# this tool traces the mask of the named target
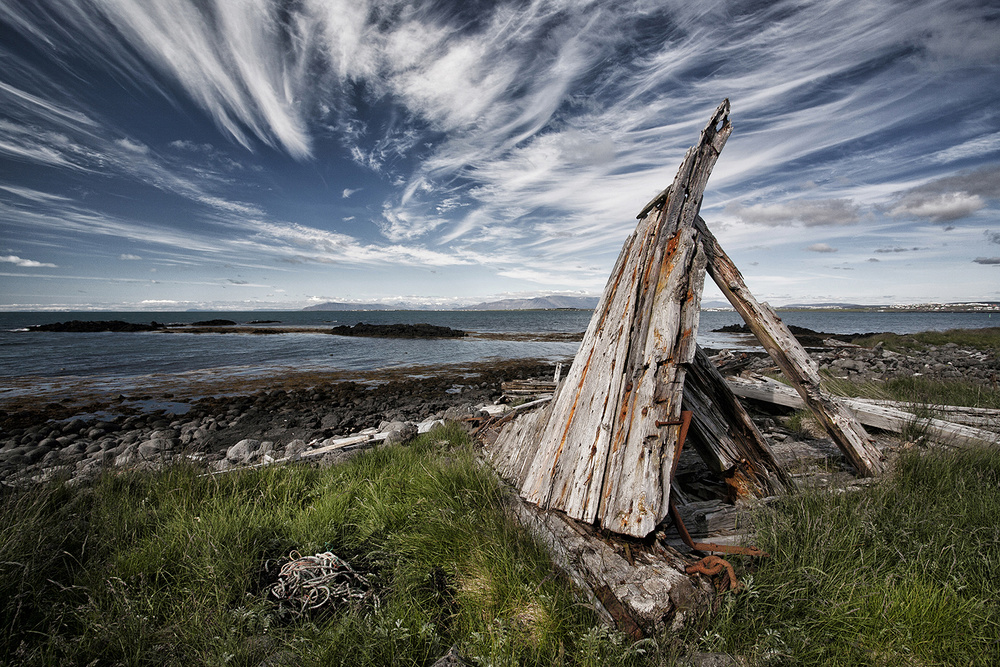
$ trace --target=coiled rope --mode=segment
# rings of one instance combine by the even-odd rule
[[[312,556],[303,556],[296,551],[291,551],[289,562],[283,565],[279,572],[277,581],[271,588],[271,593],[283,607],[286,603],[297,616],[332,602],[336,605],[345,605],[353,601],[362,601],[372,595],[372,586],[365,576],[354,570],[347,562],[330,552],[319,553]]]

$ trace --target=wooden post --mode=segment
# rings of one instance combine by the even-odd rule
[[[794,387],[817,419],[847,457],[861,476],[873,476],[883,471],[882,458],[870,437],[851,412],[821,389],[818,366],[767,303],[758,302],[749,291],[740,272],[723,250],[701,217],[695,224],[702,236],[702,242],[708,259],[707,270],[720,289],[747,324],[758,340]]]

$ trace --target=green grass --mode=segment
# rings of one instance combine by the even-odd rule
[[[968,347],[988,351],[1000,350],[1000,327],[976,329],[955,329],[944,331],[932,331],[908,334],[883,333],[855,340],[854,343],[867,347],[872,347],[881,342],[886,349],[902,353],[918,352],[925,349],[929,346],[940,346],[949,343],[954,343],[961,347]]]
[[[504,508],[504,491],[477,459],[464,434],[458,428],[431,433],[410,444],[372,451],[328,470],[293,465],[204,478],[194,467],[107,476],[89,488],[56,484],[0,493],[0,663],[33,665],[258,664],[270,658],[298,665],[429,665],[455,644],[474,665],[670,665],[683,648],[726,651],[748,657],[752,664],[879,665],[1000,665],[1000,605],[996,591],[1000,565],[1000,453],[987,451],[903,455],[890,478],[847,494],[801,493],[756,511],[757,542],[771,557],[755,560],[734,558],[747,591],[722,596],[719,614],[696,627],[634,643],[601,625],[553,568],[545,552],[516,525]],[[331,550],[365,572],[379,590],[380,605],[364,604],[298,619],[282,616],[266,598],[267,573],[294,548],[304,554]]]
[[[703,648],[743,654],[758,664],[856,665],[1000,665],[1000,602],[995,590],[1000,568],[1000,452],[969,451],[949,454],[905,454],[892,477],[873,487],[846,494],[811,492],[790,496],[756,516],[756,543],[770,554],[752,573],[745,572],[747,591],[727,599],[721,612],[701,639]]]
[[[620,634],[599,629],[592,611],[577,601],[568,583],[554,572],[546,553],[519,528],[504,509],[503,492],[491,473],[479,465],[464,433],[456,428],[423,436],[411,445],[371,451],[335,468],[279,467],[204,478],[195,468],[175,467],[162,472],[108,475],[90,489],[55,484],[26,492],[4,491],[0,532],[0,599],[7,600],[0,612],[0,662],[7,664],[215,664],[254,665],[283,652],[298,665],[429,665],[454,645],[482,665],[627,664],[640,652],[629,650]],[[264,567],[295,549],[305,555],[330,550],[366,572],[380,593],[381,604],[356,606],[299,620],[282,618],[266,597]]]
[[[883,380],[859,382],[833,377],[824,370],[822,378],[822,387],[834,395],[896,401],[928,406],[939,405],[948,405],[995,409],[1000,409],[1000,388],[986,386],[978,382],[960,379],[937,379],[920,376],[912,377],[894,377]],[[786,382],[781,375],[775,375],[775,379]]]

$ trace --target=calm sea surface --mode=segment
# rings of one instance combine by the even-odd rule
[[[577,343],[485,340],[421,340],[353,338],[305,333],[279,335],[123,333],[42,333],[25,331],[26,326],[69,320],[122,320],[132,322],[188,323],[218,318],[244,323],[275,320],[281,323],[254,326],[310,327],[365,323],[427,323],[478,332],[583,332],[589,323],[591,311],[404,311],[326,312],[299,311],[255,312],[0,312],[0,396],[30,392],[37,381],[74,378],[111,385],[152,375],[199,373],[221,377],[278,373],[288,369],[316,371],[370,371],[385,368],[469,363],[479,361],[523,358],[564,359],[574,356]],[[983,313],[872,313],[799,311],[780,313],[786,323],[829,333],[892,331],[899,333],[956,328],[1000,327],[1000,316]],[[713,333],[713,329],[742,321],[733,311],[702,312],[699,341],[703,346],[739,348],[751,345],[745,337]]]

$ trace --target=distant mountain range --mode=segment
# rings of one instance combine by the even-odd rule
[[[599,297],[593,296],[582,297],[553,295],[551,296],[501,300],[460,307],[458,310],[540,310],[563,309],[581,309],[586,310],[595,308],[599,301]]]
[[[541,297],[514,299],[507,299],[464,306],[458,306],[443,309],[440,305],[405,302],[387,303],[362,303],[328,302],[305,307],[304,311],[381,311],[404,310],[537,310],[560,309],[592,309],[596,307],[600,297],[584,297],[554,295]]]
[[[406,310],[427,310],[434,309],[425,305],[416,305],[402,302],[393,304],[377,303],[355,303],[333,302],[326,302],[302,308],[303,311],[383,311]]]

